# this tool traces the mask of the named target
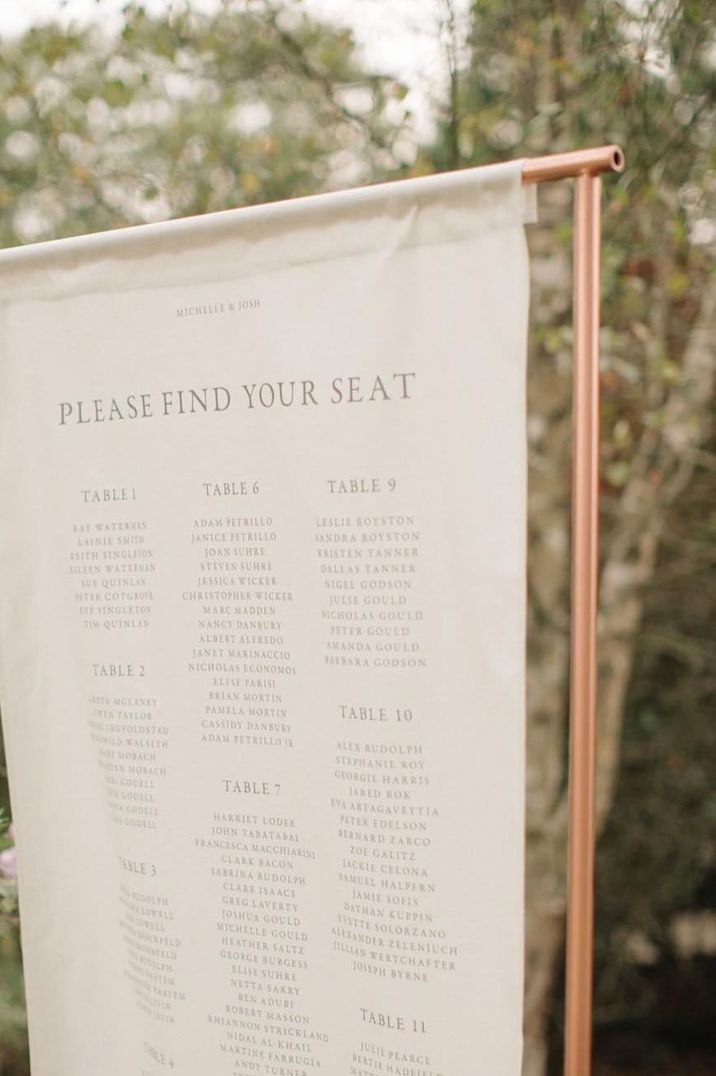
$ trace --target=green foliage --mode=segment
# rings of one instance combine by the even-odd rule
[[[25,1076],[29,1071],[25,1010],[18,930],[17,924],[4,918],[4,914],[0,912],[0,1072],[9,1076]]]
[[[713,720],[716,687],[716,524],[714,468],[716,443],[713,439],[692,481],[674,506],[663,542],[658,573],[648,595],[625,726],[620,779],[612,815],[599,846],[597,899],[599,911],[598,988],[599,1015],[606,1022],[627,1024],[641,1018],[673,1038],[690,1018],[689,1039],[711,1032],[713,1049],[716,1006],[708,963],[698,956],[688,957],[679,951],[675,923],[681,913],[700,913],[716,907],[716,725]],[[667,967],[685,960],[691,996],[681,1011],[665,1001],[663,980],[653,972],[655,962]],[[708,999],[709,1019],[705,1021],[696,1000],[699,994]],[[639,961],[639,950],[650,955],[646,962]]]
[[[0,43],[0,245],[85,233],[131,223],[181,216],[305,194],[346,182],[363,182],[394,163],[391,146],[398,129],[385,118],[387,103],[394,107],[401,90],[394,81],[367,75],[358,63],[351,33],[311,21],[296,4],[276,9],[268,2],[246,3],[226,1],[215,15],[202,14],[184,5],[161,17],[149,16],[138,3],[128,5],[118,39],[95,27],[65,30],[54,24],[34,28],[20,38]]]
[[[0,1071],[11,1076],[13,1070],[20,1072],[27,1071],[26,1022],[20,948],[17,889],[15,881],[7,879],[0,872]],[[13,844],[7,833],[8,817],[4,808],[0,807],[0,852]]]

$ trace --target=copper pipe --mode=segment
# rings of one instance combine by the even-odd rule
[[[592,1043],[594,903],[597,676],[599,457],[599,342],[600,306],[601,172],[622,172],[625,161],[621,148],[613,145],[526,160],[523,166],[523,182],[530,183],[573,177],[577,179],[574,209],[574,348],[572,515],[569,795],[568,885],[567,908],[565,1049],[564,1076],[590,1076]]]
[[[598,504],[599,460],[599,318],[600,292],[601,178],[585,170],[577,178],[574,212],[574,314],[572,585],[572,627],[570,673],[570,751],[565,1054],[565,1076],[589,1076],[591,1069],[594,903],[597,656]]]
[[[593,176],[606,171],[623,172],[625,160],[623,152],[617,144],[600,147],[555,154],[543,157],[528,159],[524,161],[522,174],[524,183],[540,182],[573,177],[585,172]]]

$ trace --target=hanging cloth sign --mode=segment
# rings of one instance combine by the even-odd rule
[[[16,830],[33,1076],[197,1076],[477,1076],[518,1076],[521,1057],[524,845],[525,393],[528,269],[523,226],[531,212],[517,163],[9,250],[0,254],[0,622],[2,703]]]

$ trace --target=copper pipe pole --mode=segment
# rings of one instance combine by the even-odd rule
[[[591,1071],[594,907],[597,656],[596,636],[597,620],[599,438],[599,347],[601,178],[586,171],[577,177],[574,212],[574,313],[572,588],[572,627],[570,673],[570,747],[565,1056],[564,1076],[588,1076]]]
[[[616,145],[528,160],[523,167],[523,182],[538,182],[577,176],[574,210],[574,348],[571,605],[568,885],[567,906],[565,1050],[564,1076],[590,1076],[592,1047],[594,902],[597,674],[597,662],[599,459],[599,361],[601,205],[601,171],[623,171],[625,154]]]
[[[600,147],[555,154],[544,157],[528,159],[524,161],[522,174],[523,182],[530,183],[547,181],[566,178],[573,178],[585,172],[594,175],[606,171],[623,172],[625,160],[623,152],[617,144]]]

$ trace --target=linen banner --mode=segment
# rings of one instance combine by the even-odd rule
[[[3,716],[16,827],[33,1076],[312,1076],[519,1076],[521,1054],[523,938],[525,533],[525,363],[528,275],[523,225],[531,213],[517,163],[21,248],[0,254],[0,629]]]

